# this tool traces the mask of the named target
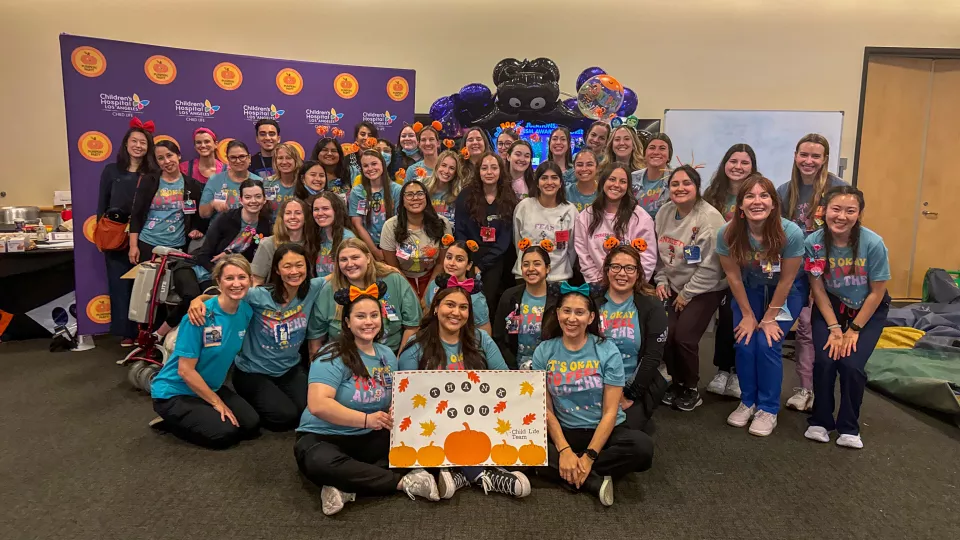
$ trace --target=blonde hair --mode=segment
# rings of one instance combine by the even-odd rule
[[[630,168],[629,174],[645,167],[644,151],[645,147],[634,130],[627,126],[620,126],[610,131],[604,153],[603,160],[604,163],[611,163],[619,161],[613,150],[613,143],[616,133],[621,130],[626,130],[630,136],[634,148],[630,160],[628,164]]]
[[[275,173],[267,179],[271,180],[279,180],[281,174],[276,166],[276,161],[277,152],[282,150],[292,157],[295,163],[295,167],[293,172],[295,179],[303,164],[303,161],[298,151],[292,144],[286,143],[279,143],[274,150],[274,169]]]
[[[335,286],[334,291],[347,287],[351,285],[348,279],[342,274],[339,264],[339,256],[342,251],[349,248],[356,249],[362,252],[367,258],[368,262],[367,269],[363,278],[364,286],[368,286],[374,283],[379,279],[393,273],[399,273],[399,270],[375,260],[365,242],[355,237],[345,239],[337,246],[333,262],[333,270],[330,285]]]
[[[830,150],[829,143],[823,135],[810,133],[800,139],[796,146],[795,153],[795,158],[792,168],[791,177],[783,210],[786,218],[791,221],[796,220],[796,207],[799,202],[799,187],[803,182],[800,170],[796,163],[796,155],[799,151],[800,146],[805,143],[811,143],[821,145],[824,150],[824,159],[822,165],[813,185],[811,202],[807,216],[803,216],[805,222],[812,222],[814,216],[827,189],[827,183],[829,172],[829,158]]]
[[[227,254],[216,263],[212,273],[214,280],[218,285],[222,277],[224,271],[227,266],[235,266],[245,272],[248,276],[252,275],[252,270],[249,261],[240,254]]]
[[[463,180],[461,177],[461,164],[457,153],[449,149],[440,153],[438,157],[436,166],[432,175],[425,179],[424,184],[427,190],[428,194],[432,195],[437,192],[443,187],[443,183],[436,178],[436,171],[445,158],[451,158],[455,163],[455,169],[453,177],[448,183],[449,187],[445,199],[448,204],[453,203],[461,191],[463,186]]]

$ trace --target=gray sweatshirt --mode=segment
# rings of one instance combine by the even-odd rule
[[[677,206],[669,200],[657,212],[655,222],[658,244],[659,259],[655,276],[656,285],[665,285],[688,301],[699,294],[726,289],[727,284],[716,249],[716,233],[725,223],[723,216],[712,206],[704,201],[698,202],[690,213],[682,219],[676,219]],[[688,246],[700,247],[700,262],[688,262],[683,249]]]
[[[574,229],[578,214],[575,205],[568,203],[552,208],[544,208],[536,198],[528,198],[521,201],[514,209],[514,249],[522,238],[529,238],[531,245],[538,245],[544,239],[552,241],[555,247],[550,253],[551,265],[548,281],[562,281],[572,278],[575,257],[574,238]],[[518,256],[513,272],[517,277],[521,277],[521,255],[518,249]]]

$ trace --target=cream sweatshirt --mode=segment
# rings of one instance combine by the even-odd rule
[[[532,197],[521,200],[514,210],[514,250],[522,238],[528,238],[533,246],[545,239],[552,241],[555,248],[550,252],[551,268],[547,280],[552,281],[563,281],[572,278],[576,254],[573,248],[575,237],[576,207],[570,203],[561,204],[553,208],[544,208],[537,199]],[[513,270],[514,276],[521,277],[521,255],[519,251]]]
[[[726,289],[727,284],[716,249],[716,240],[717,232],[725,223],[723,216],[712,206],[701,199],[689,214],[682,219],[676,219],[677,207],[672,201],[666,202],[656,214],[656,230],[658,238],[659,259],[655,279],[656,285],[665,285],[688,301],[699,294]],[[688,246],[698,246],[700,250],[700,263],[688,263],[684,256],[684,248]]]

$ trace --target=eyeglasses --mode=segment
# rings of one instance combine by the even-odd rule
[[[404,193],[404,198],[407,200],[413,200],[424,199],[426,195],[424,191],[409,191]]]
[[[638,266],[633,265],[610,264],[608,267],[609,271],[613,272],[615,274],[619,273],[622,269],[627,275],[632,275],[636,274],[638,270]]]
[[[337,149],[333,148],[324,148],[319,151],[320,154],[338,154]]]
[[[497,145],[498,149],[505,149],[510,147],[512,143],[510,142],[498,142]]]
[[[250,157],[248,154],[244,154],[246,155],[232,156],[228,156],[228,160],[231,162],[235,163],[239,163],[244,161]]]

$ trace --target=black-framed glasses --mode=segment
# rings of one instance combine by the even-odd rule
[[[404,193],[404,198],[407,200],[414,200],[423,199],[426,197],[426,193],[423,191],[408,191]]]
[[[615,274],[624,271],[628,275],[633,275],[637,273],[638,269],[638,265],[632,265],[610,264],[608,267],[609,270]]]
[[[228,156],[228,159],[230,162],[239,163],[244,161],[250,157],[248,154],[244,154],[246,155],[232,156]]]

